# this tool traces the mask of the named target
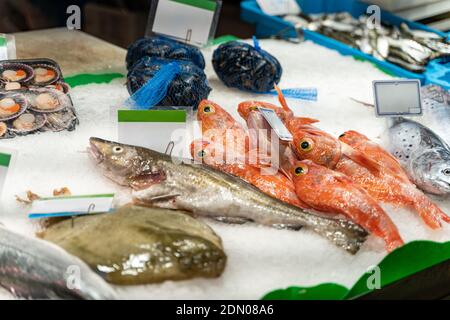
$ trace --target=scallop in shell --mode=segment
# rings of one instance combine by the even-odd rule
[[[0,121],[5,121],[13,119],[24,113],[27,108],[28,104],[26,99],[23,94],[15,93],[0,93]]]
[[[45,114],[47,115],[47,125],[51,130],[56,132],[64,130],[73,131],[79,122],[72,108],[67,108],[58,112]]]
[[[6,135],[7,131],[7,126],[4,122],[0,122],[0,138],[1,138]]]
[[[35,114],[27,112],[23,114],[17,118],[12,122],[12,126],[10,126],[9,130],[18,133],[27,133],[38,130],[43,127],[46,123],[47,119],[45,114]]]
[[[69,97],[63,93],[55,89],[47,88],[39,88],[35,89],[30,89],[27,95],[30,104],[29,108],[36,112],[45,113],[56,112],[66,108],[71,105]]]
[[[35,85],[43,86],[54,83],[54,82],[58,81],[60,77],[60,73],[59,69],[54,66],[47,64],[33,64],[30,66],[32,66],[34,73],[34,77],[33,81]]]
[[[23,83],[27,82],[33,78],[34,76],[33,68],[28,65],[20,63],[10,62],[7,62],[0,64],[0,77],[3,81],[8,82],[18,82]]]
[[[70,88],[70,86],[66,83],[61,81],[50,85],[47,85],[46,88],[56,89],[57,90],[67,94],[69,92]]]

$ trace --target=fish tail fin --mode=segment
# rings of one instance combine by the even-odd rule
[[[336,246],[341,247],[350,253],[355,254],[360,248],[365,241],[367,237],[368,233],[360,226],[348,220],[329,218],[321,216],[322,218],[317,225],[313,226],[313,230],[317,233],[328,239],[336,245]]]
[[[285,111],[292,112],[292,111],[287,104],[286,100],[281,90],[277,85],[278,84],[274,84],[274,88],[277,92],[278,96],[278,99],[282,107]]]
[[[423,221],[432,229],[437,229],[442,226],[441,221],[448,223],[450,223],[450,217],[444,212],[424,194],[420,192],[421,193],[417,200],[413,204],[414,209],[418,212]]]

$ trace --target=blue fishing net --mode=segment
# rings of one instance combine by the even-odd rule
[[[151,36],[153,37],[141,38],[129,46],[126,58],[127,69],[132,69],[133,65],[145,56],[169,59],[190,61],[203,70],[205,66],[205,60],[200,50],[195,47],[181,43],[165,37],[157,36]]]
[[[227,86],[237,88],[243,90],[261,93],[266,93],[273,89],[274,83],[278,84],[281,78],[282,72],[282,68],[278,60],[267,52],[261,49],[256,39],[254,47],[244,42],[232,41],[221,45],[214,51],[212,61],[214,69],[218,76]]]
[[[148,109],[154,106],[190,106],[196,108],[201,100],[206,99],[211,91],[204,71],[195,64],[189,61],[164,59],[146,56],[135,63],[132,69],[128,71],[127,80],[127,87],[131,97],[131,101],[136,109]]]

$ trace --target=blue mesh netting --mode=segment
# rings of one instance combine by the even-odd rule
[[[221,45],[214,51],[212,61],[214,69],[219,77],[227,86],[249,91],[263,93],[269,92],[273,87],[274,83],[279,83],[282,72],[282,68],[278,60],[267,52],[261,49],[255,40],[255,47],[243,42],[232,41]]]
[[[205,60],[200,50],[192,46],[184,44],[168,38],[159,36],[151,36],[153,37],[141,38],[129,46],[126,58],[127,69],[131,69],[135,63],[145,56],[179,60],[185,60],[190,61],[197,65],[199,68],[204,69],[205,65]]]
[[[200,101],[207,98],[211,89],[208,84],[206,76],[202,69],[190,61],[165,59],[146,56],[135,63],[132,69],[129,70],[127,77],[127,87],[131,96],[145,85],[144,89],[136,94],[135,100],[140,101],[154,101],[147,106],[143,105],[137,106],[140,108],[157,106],[191,106],[196,108]],[[166,72],[160,72],[158,77],[158,72],[165,67],[171,72],[175,74],[169,77]],[[163,88],[167,91],[162,94],[159,90],[149,90],[154,87]],[[155,97],[163,99],[155,103]],[[176,62],[177,68],[171,68]]]

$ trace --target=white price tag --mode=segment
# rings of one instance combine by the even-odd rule
[[[267,109],[259,107],[258,109],[272,128],[275,132],[281,141],[293,141],[293,137],[292,135],[281,120],[277,115],[275,111],[271,109]]]
[[[271,15],[298,15],[301,11],[300,7],[296,0],[257,0],[258,4],[264,13]]]
[[[147,34],[154,33],[168,36],[192,45],[205,46],[214,35],[217,24],[217,20],[221,5],[221,1],[209,0],[159,0],[157,1],[152,1],[152,7],[150,12],[147,30]]]
[[[2,193],[6,180],[10,166],[12,162],[12,160],[13,154],[8,151],[9,152],[0,149],[0,198],[2,194]]]
[[[189,153],[189,146],[187,142],[190,138],[191,134],[188,124],[188,114],[187,110],[118,110],[118,141],[121,143],[139,146],[163,153],[175,154],[181,157],[186,157]]]
[[[114,194],[99,194],[97,195],[89,195],[61,197],[55,197],[43,198],[33,201],[32,207],[28,217],[31,219],[53,217],[73,216],[89,214],[110,212],[113,206]]]
[[[409,80],[397,80],[373,81],[373,90],[375,103],[374,103],[377,116],[416,116],[422,114],[422,108],[420,92],[420,80]]]
[[[8,60],[14,59],[16,58],[15,37],[10,35],[2,34],[0,34],[0,60]]]

